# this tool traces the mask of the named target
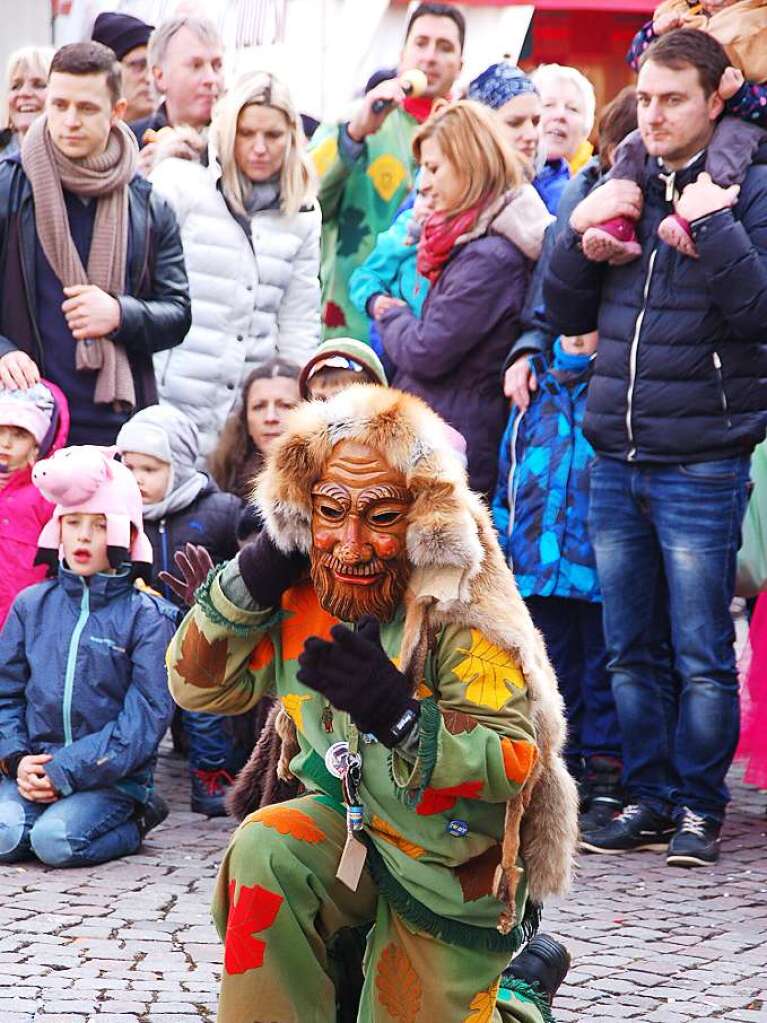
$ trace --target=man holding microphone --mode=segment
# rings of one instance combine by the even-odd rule
[[[322,312],[324,337],[349,336],[367,340],[368,320],[351,305],[346,285],[353,270],[365,260],[375,244],[378,233],[388,228],[413,184],[416,168],[410,144],[416,128],[428,118],[435,99],[448,96],[461,70],[466,21],[458,9],[447,3],[422,2],[410,17],[396,77],[382,82],[368,93],[349,122],[322,124],[313,137],[310,150],[320,180],[319,197],[323,218]],[[406,75],[415,68],[421,71],[423,76]]]

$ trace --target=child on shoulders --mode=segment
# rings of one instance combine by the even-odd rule
[[[706,32],[722,44],[732,64],[723,73],[717,91],[726,114],[718,123],[707,149],[705,171],[722,189],[741,184],[761,144],[767,140],[767,40],[767,0],[703,0],[699,4],[682,0],[666,0],[656,10],[653,18],[637,34],[627,56],[628,62],[636,71],[651,46],[656,40],[678,29],[690,29]],[[619,217],[588,229],[583,236],[583,252],[589,259],[620,265],[636,258],[641,254],[634,221],[627,217]],[[647,153],[638,130],[628,135],[617,151],[610,177],[642,184]],[[657,234],[662,241],[690,257],[697,257],[689,223],[677,213],[672,213],[660,223]]]

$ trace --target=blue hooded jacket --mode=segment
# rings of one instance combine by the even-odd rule
[[[589,477],[594,451],[582,431],[591,366],[589,356],[565,356],[556,342],[553,364],[547,367],[542,355],[531,360],[540,385],[525,413],[513,407],[500,448],[498,481],[491,509],[500,544],[515,577],[522,596],[556,597],[601,602],[594,554],[588,534]]]
[[[143,803],[150,797],[157,748],[173,714],[174,705],[169,692],[164,656],[176,626],[177,609],[161,598],[135,588],[129,571],[91,576],[87,584],[84,579],[60,565],[57,578],[24,589],[16,599],[0,636],[0,760],[19,752],[50,753],[53,757],[44,770],[62,797],[77,791],[115,786]]]

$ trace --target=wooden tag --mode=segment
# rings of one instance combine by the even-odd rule
[[[352,833],[347,833],[347,837],[335,877],[353,892],[357,890],[367,855],[367,848],[363,843],[356,839]]]

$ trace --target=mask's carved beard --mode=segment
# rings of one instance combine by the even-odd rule
[[[350,566],[341,562],[331,554],[311,549],[310,554],[311,578],[319,601],[324,610],[343,621],[356,621],[364,615],[372,615],[383,622],[390,621],[404,593],[411,568],[409,561],[404,556],[385,561],[377,559],[363,565]],[[333,574],[333,570],[363,576],[381,573],[380,580],[369,586],[355,586],[342,583]]]

